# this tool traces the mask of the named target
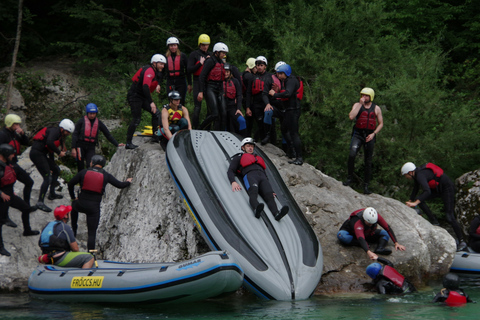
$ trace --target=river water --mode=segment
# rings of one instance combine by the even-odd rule
[[[263,301],[249,293],[241,294],[234,294],[219,298],[193,303],[175,305],[150,305],[146,304],[116,305],[73,303],[61,303],[31,299],[28,294],[0,294],[0,319],[72,319],[76,320],[91,319],[113,319],[117,320],[130,319],[264,319],[414,319],[478,319],[480,305],[472,303],[459,307],[449,307],[431,303],[434,296],[441,288],[441,283],[431,283],[429,287],[423,288],[417,293],[401,296],[383,296],[371,293],[314,296],[310,300],[291,302]],[[475,301],[480,301],[480,279],[462,278],[462,287],[469,296]]]

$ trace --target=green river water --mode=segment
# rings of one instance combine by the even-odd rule
[[[315,296],[308,300],[292,302],[263,301],[248,293],[242,295],[234,294],[219,298],[193,303],[175,305],[150,305],[146,304],[116,305],[69,303],[62,303],[30,299],[29,294],[0,294],[0,319],[113,319],[117,320],[128,319],[437,319],[480,319],[480,304],[472,303],[459,307],[449,307],[431,303],[435,293],[441,289],[441,283],[431,283],[429,287],[423,288],[418,293],[401,296],[383,296],[371,293]],[[474,301],[480,301],[480,279],[462,278],[462,287]]]

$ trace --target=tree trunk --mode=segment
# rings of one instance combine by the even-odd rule
[[[22,26],[23,6],[23,0],[19,0],[18,14],[17,31],[12,59],[12,63],[9,75],[7,90],[6,96],[7,104],[7,114],[10,110],[11,104],[11,95],[13,87],[14,78],[14,74],[16,63],[17,56],[19,48],[21,33]]]

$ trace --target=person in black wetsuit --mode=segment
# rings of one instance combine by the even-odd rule
[[[375,93],[373,89],[369,88],[363,88],[360,93],[361,95],[360,101],[354,104],[349,114],[350,120],[355,120],[355,124],[353,129],[348,160],[348,173],[347,180],[342,184],[348,186],[353,182],[353,178],[356,155],[363,145],[365,160],[364,185],[364,194],[372,194],[368,187],[371,179],[371,172],[373,153],[377,135],[383,127],[383,118],[381,110],[379,106],[373,103]]]
[[[388,260],[384,258],[379,257],[377,262],[370,264],[366,269],[366,273],[374,280],[374,284],[376,289],[379,294],[392,294],[396,295],[401,294],[412,293],[417,291],[414,285],[412,284],[402,275],[395,269],[393,264]],[[378,261],[384,264],[383,267]]]
[[[232,191],[240,191],[241,187],[235,180],[236,173],[240,174],[247,190],[250,204],[255,213],[255,218],[260,218],[262,212],[264,208],[264,204],[258,202],[258,195],[260,194],[277,221],[281,220],[289,211],[289,206],[283,206],[279,211],[275,202],[275,194],[268,180],[265,172],[266,166],[264,160],[259,156],[254,154],[255,144],[254,140],[251,138],[246,138],[242,140],[241,147],[244,152],[233,156],[227,174],[232,187]]]
[[[240,83],[233,75],[231,71],[232,66],[228,63],[225,63],[224,66],[225,72],[224,91],[226,104],[227,120],[227,131],[241,135],[242,137],[246,137],[246,122],[241,111],[242,103],[242,88]]]
[[[0,220],[0,254],[7,256],[11,255],[4,247],[2,235],[2,228],[3,224],[6,224],[8,215],[9,207],[12,207],[21,211],[22,213],[22,221],[24,229],[23,236],[29,236],[38,235],[39,231],[32,230],[30,224],[29,215],[33,210],[28,204],[14,193],[14,184],[16,181],[15,169],[9,162],[15,157],[15,151],[14,147],[8,144],[1,144],[0,147]]]
[[[72,150],[71,155],[76,159],[78,171],[84,170],[86,164],[88,168],[92,157],[95,153],[95,148],[98,142],[98,133],[102,132],[109,142],[111,142],[115,147],[126,146],[122,143],[119,144],[102,121],[97,118],[98,109],[97,105],[93,103],[86,104],[86,113],[87,115],[78,120],[75,125],[75,129],[72,135],[72,145],[71,143]]]
[[[399,244],[395,235],[392,229],[381,215],[372,207],[369,207],[357,210],[350,214],[350,216],[342,225],[337,235],[337,237],[343,245],[360,246],[367,254],[372,261],[378,259],[377,254],[387,255],[391,254],[392,250],[385,248],[391,238],[396,250],[405,251],[406,249],[404,246]],[[371,241],[378,242],[378,246],[374,252],[371,251],[367,241]],[[384,229],[382,230],[377,229],[378,224]]]
[[[248,104],[250,106],[247,108],[246,98],[247,100],[247,88],[252,85],[253,79],[255,74],[257,70],[255,63],[255,58],[252,57],[247,59],[246,64],[247,67],[241,76],[242,78],[242,83],[243,105],[245,112],[245,117],[247,128],[246,136],[252,136],[252,131],[254,120],[252,116],[252,112],[250,108],[252,101]],[[251,94],[249,99],[251,100]]]
[[[448,223],[452,226],[457,238],[457,251],[464,250],[467,246],[464,240],[462,231],[460,226],[455,218],[454,212],[455,202],[455,189],[453,181],[448,177],[440,167],[432,163],[425,164],[417,168],[413,162],[406,162],[401,169],[401,173],[406,179],[414,181],[414,187],[409,200],[406,205],[413,208],[418,205],[423,212],[427,215],[431,223],[435,225],[439,225],[438,221],[426,203],[427,200],[438,197],[442,198],[444,205],[445,215]],[[423,193],[416,197],[421,187]]]
[[[171,91],[168,95],[169,103],[164,105],[162,109],[162,126],[156,134],[160,137],[160,144],[163,150],[166,151],[166,146],[172,135],[180,130],[185,129],[192,130],[188,109],[180,103],[181,99],[181,95],[176,91]]]
[[[459,306],[463,305],[467,303],[473,302],[469,297],[464,291],[463,289],[459,288],[460,281],[458,275],[451,273],[449,273],[444,276],[443,283],[444,288],[434,297],[433,302],[441,302],[448,306]]]
[[[191,75],[187,70],[188,60],[186,54],[180,51],[179,46],[179,40],[174,37],[168,38],[166,43],[167,47],[166,57],[167,61],[164,71],[166,79],[167,95],[172,91],[178,91],[182,97],[181,104],[185,106],[185,99],[188,89],[188,93],[192,92],[192,86]]]
[[[203,68],[205,62],[212,54],[208,50],[210,43],[210,37],[205,34],[201,34],[198,39],[198,44],[199,48],[191,53],[189,56],[187,67],[187,72],[193,75],[193,90],[194,110],[193,114],[192,123],[193,128],[197,129],[199,125],[200,114],[201,110],[202,102],[197,99],[198,94],[200,89],[199,84],[199,77]]]
[[[14,167],[17,180],[18,181],[24,184],[23,193],[23,199],[30,207],[30,199],[34,181],[26,171],[18,165],[18,160],[17,156],[21,153],[21,145],[29,145],[29,140],[24,131],[20,126],[22,122],[20,117],[15,114],[8,114],[5,118],[5,127],[0,132],[0,144],[9,144],[13,146],[15,151],[15,154],[10,164]],[[18,227],[7,215],[7,223],[4,225],[11,227]]]
[[[72,133],[75,127],[73,122],[68,119],[64,119],[60,122],[58,127],[45,127],[38,132],[33,138],[34,141],[29,155],[31,160],[43,178],[43,182],[40,189],[39,199],[36,205],[40,210],[47,212],[53,211],[43,203],[50,185],[50,192],[48,196],[49,200],[60,199],[64,196],[55,193],[55,187],[61,170],[55,162],[54,153],[55,153],[60,157],[64,157],[67,150],[65,144],[66,137]]]
[[[469,244],[472,250],[473,250],[478,253],[480,253],[480,215],[476,215],[472,221],[469,228],[469,233],[470,239]]]
[[[85,213],[87,217],[88,236],[87,245],[88,250],[92,250],[95,248],[96,232],[100,218],[100,204],[107,184],[111,184],[118,188],[126,188],[131,184],[132,178],[128,178],[123,182],[117,180],[114,176],[103,170],[106,160],[102,155],[93,155],[91,162],[91,167],[83,170],[76,175],[69,181],[68,186],[69,193],[72,200],[72,229],[76,237],[78,226],[78,213],[81,212]],[[76,184],[80,184],[81,190],[80,194],[77,199],[74,192],[74,188]]]

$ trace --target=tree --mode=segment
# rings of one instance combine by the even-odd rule
[[[12,62],[11,67],[9,73],[7,91],[6,95],[7,107],[7,113],[9,112],[11,105],[11,93],[13,88],[14,76],[15,69],[20,42],[22,26],[23,6],[23,0],[19,0],[18,7],[18,11],[17,30],[14,49],[13,51]]]

